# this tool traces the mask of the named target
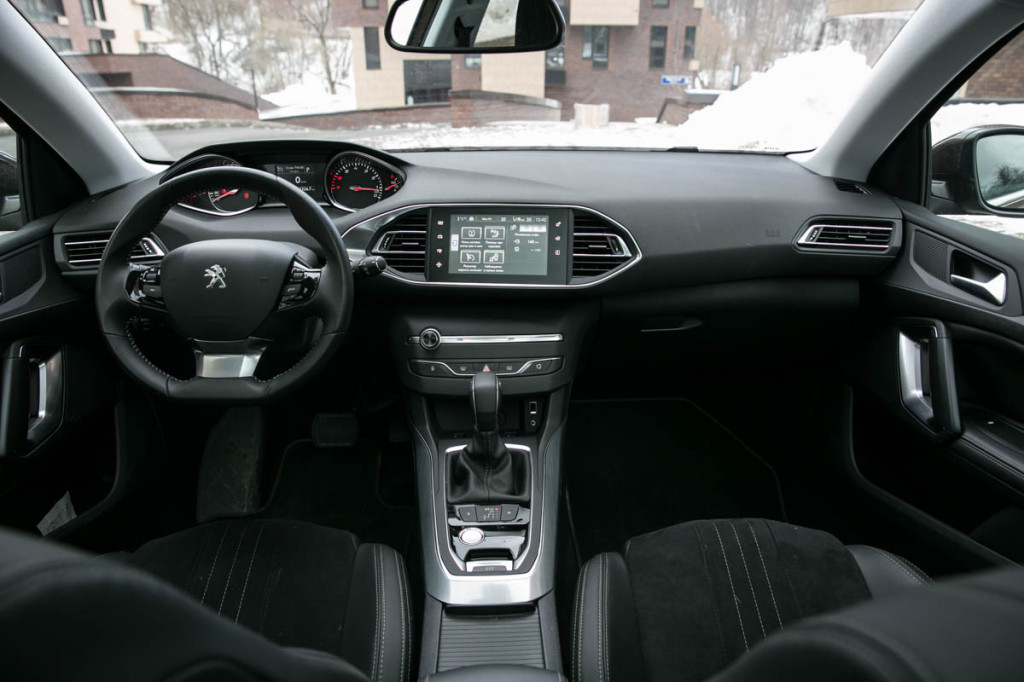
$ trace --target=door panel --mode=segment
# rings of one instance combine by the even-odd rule
[[[1024,561],[1024,317],[1019,273],[1024,272],[1024,240],[977,229],[932,215],[919,207],[904,205],[908,240],[897,264],[880,280],[867,286],[865,309],[869,312],[858,370],[858,404],[853,425],[856,464],[868,481],[919,509],[951,529],[1014,561]]]

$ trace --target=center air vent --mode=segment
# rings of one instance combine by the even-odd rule
[[[891,221],[822,219],[811,223],[796,243],[803,247],[851,250],[884,250],[890,247],[893,235],[894,225]]]
[[[74,268],[97,268],[112,233],[103,233],[81,236],[65,237],[63,241],[63,248],[65,257],[69,265]],[[164,250],[154,238],[148,236],[141,239],[130,251],[130,261],[137,263],[157,263],[165,254]]]
[[[387,226],[374,247],[373,253],[383,256],[392,269],[405,273],[423,274],[425,270],[425,256],[427,237],[427,212],[414,212],[402,216]]]
[[[587,278],[602,276],[629,263],[634,257],[627,241],[620,228],[589,212],[573,211],[573,266],[572,277]]]

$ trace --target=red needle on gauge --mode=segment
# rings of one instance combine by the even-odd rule
[[[392,184],[384,188],[385,190],[386,191],[391,190],[391,189],[396,187],[396,185],[397,184],[393,183]]]
[[[221,194],[210,200],[215,203],[220,200],[228,196],[236,194],[240,190],[236,189],[231,190],[226,191],[222,190]]]
[[[374,188],[355,186],[351,186],[348,188],[352,191],[378,191],[376,190],[378,189]]]

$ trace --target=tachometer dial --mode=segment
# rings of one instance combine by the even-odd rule
[[[403,179],[396,171],[386,169],[386,171],[383,176],[383,198],[388,198],[398,191],[402,187]]]
[[[255,207],[258,201],[258,193],[246,189],[232,188],[222,188],[209,191],[207,195],[210,202],[216,211],[227,214],[235,214],[247,211]]]
[[[328,166],[326,176],[326,186],[328,199],[336,207],[348,210],[358,210],[378,202],[385,196],[385,182],[376,164],[362,155],[353,153],[343,153],[334,158]],[[389,180],[388,185],[393,183]]]

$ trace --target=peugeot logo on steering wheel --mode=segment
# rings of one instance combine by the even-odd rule
[[[208,289],[218,285],[221,289],[226,288],[226,283],[225,278],[227,270],[219,264],[215,264],[205,270],[204,276],[210,278],[210,280],[206,287]]]

